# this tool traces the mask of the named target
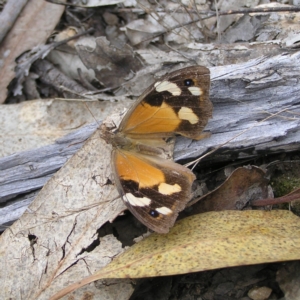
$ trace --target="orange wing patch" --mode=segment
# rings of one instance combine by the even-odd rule
[[[116,159],[115,164],[117,173],[119,177],[123,180],[129,181],[129,180],[137,182],[140,188],[147,188],[155,186],[165,182],[165,177],[162,171],[149,164],[145,162],[133,153],[126,151],[122,151],[118,150],[120,151],[116,151],[115,158]]]
[[[174,132],[178,126],[181,122],[177,115],[172,108],[164,102],[159,107],[150,105],[146,103],[141,102],[135,109],[128,119],[122,131],[128,133],[143,134],[147,134],[149,131],[153,133],[168,132]]]

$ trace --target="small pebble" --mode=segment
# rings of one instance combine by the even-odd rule
[[[268,287],[253,287],[248,293],[248,297],[252,299],[253,300],[264,300],[268,299],[272,292],[272,289]]]

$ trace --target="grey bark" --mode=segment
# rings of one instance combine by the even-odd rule
[[[236,159],[254,158],[262,154],[269,154],[299,150],[300,130],[299,122],[300,104],[300,52],[282,54],[271,57],[261,57],[244,63],[210,68],[212,82],[211,86],[210,97],[214,105],[213,117],[205,129],[211,131],[211,137],[200,141],[193,141],[178,136],[175,148],[174,157],[175,161],[195,159],[215,148],[220,148],[214,153],[209,155],[204,159],[214,162]],[[84,142],[96,129],[98,125],[96,123],[81,128],[77,131],[59,140],[54,144],[38,149],[19,153],[0,159],[0,204],[7,206],[0,209],[0,224],[9,224],[19,216],[15,211],[22,212],[25,208],[24,203],[29,203],[27,193],[40,189],[53,174],[82,146]]]

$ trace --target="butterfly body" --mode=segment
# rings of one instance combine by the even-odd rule
[[[174,223],[180,211],[184,209],[191,196],[191,186],[196,177],[189,169],[170,160],[172,157],[175,135],[179,134],[194,139],[199,139],[203,137],[202,131],[212,113],[212,105],[208,97],[210,84],[209,71],[206,67],[196,66],[172,72],[150,86],[139,98],[136,103],[126,114],[122,120],[119,127],[114,131],[104,123],[101,130],[103,138],[113,146],[112,162],[114,175],[118,190],[129,210],[143,223],[152,230],[165,234]]]

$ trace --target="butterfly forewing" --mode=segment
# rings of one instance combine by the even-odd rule
[[[142,94],[137,103],[129,112],[121,123],[120,130],[130,136],[155,133],[169,135],[177,133],[192,138],[197,139],[201,136],[201,132],[205,126],[212,113],[212,105],[209,99],[210,77],[208,68],[198,67],[190,67],[176,71],[164,77],[152,85]]]

